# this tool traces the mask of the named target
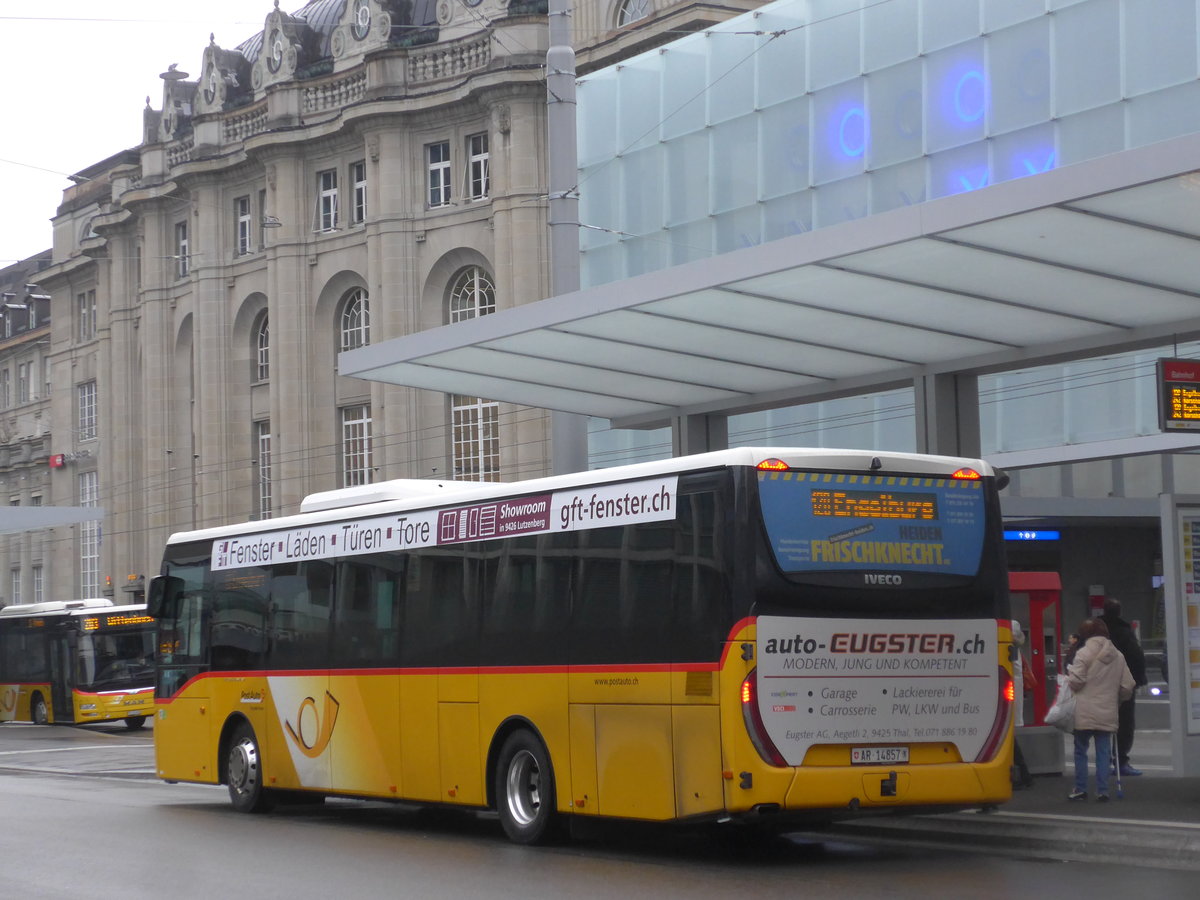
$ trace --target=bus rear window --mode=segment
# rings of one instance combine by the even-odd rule
[[[762,472],[758,476],[762,512],[769,543],[779,567],[786,573],[828,573],[870,570],[972,576],[978,571],[985,532],[985,491],[982,481],[935,477],[799,472]]]

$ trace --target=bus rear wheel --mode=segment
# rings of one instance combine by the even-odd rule
[[[557,836],[559,829],[553,773],[548,754],[540,740],[526,729],[512,733],[505,741],[500,752],[495,777],[495,795],[501,823],[508,839],[521,844],[535,844],[547,842]]]
[[[260,748],[253,730],[246,722],[235,727],[229,746],[226,770],[226,779],[232,805],[238,812],[255,813],[267,812],[270,808],[269,793],[263,786],[263,775]]]
[[[34,724],[39,725],[48,725],[49,719],[48,708],[44,699],[41,694],[35,694],[31,702],[31,718]]]

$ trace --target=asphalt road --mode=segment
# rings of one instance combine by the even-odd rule
[[[207,898],[224,895],[378,898],[561,898],[721,898],[751,892],[758,897],[899,897],[958,896],[1008,898],[1026,891],[1061,896],[1123,896],[1153,883],[1156,900],[1194,897],[1196,873],[1116,861],[1066,866],[1056,859],[1004,854],[986,835],[968,846],[896,845],[868,836],[795,836],[770,842],[740,839],[735,832],[610,823],[579,830],[571,843],[547,848],[518,847],[505,841],[493,816],[430,812],[387,804],[334,801],[319,806],[291,807],[264,817],[233,813],[223,788],[164,784],[152,777],[152,731],[130,733],[121,727],[51,728],[0,725],[0,819],[6,823],[0,897],[45,898]]]

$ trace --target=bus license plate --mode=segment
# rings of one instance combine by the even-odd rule
[[[856,747],[851,749],[851,762],[855,765],[909,763],[909,748],[905,746],[894,746],[880,747]]]

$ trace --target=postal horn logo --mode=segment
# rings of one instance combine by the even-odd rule
[[[306,697],[300,704],[297,712],[295,728],[289,720],[284,723],[285,730],[297,747],[306,757],[315,758],[323,754],[331,739],[339,709],[339,702],[326,690],[324,698],[324,711],[319,713],[314,697]]]
[[[12,712],[15,710],[18,693],[16,689],[10,686],[5,689],[0,699],[0,708],[7,712]]]

